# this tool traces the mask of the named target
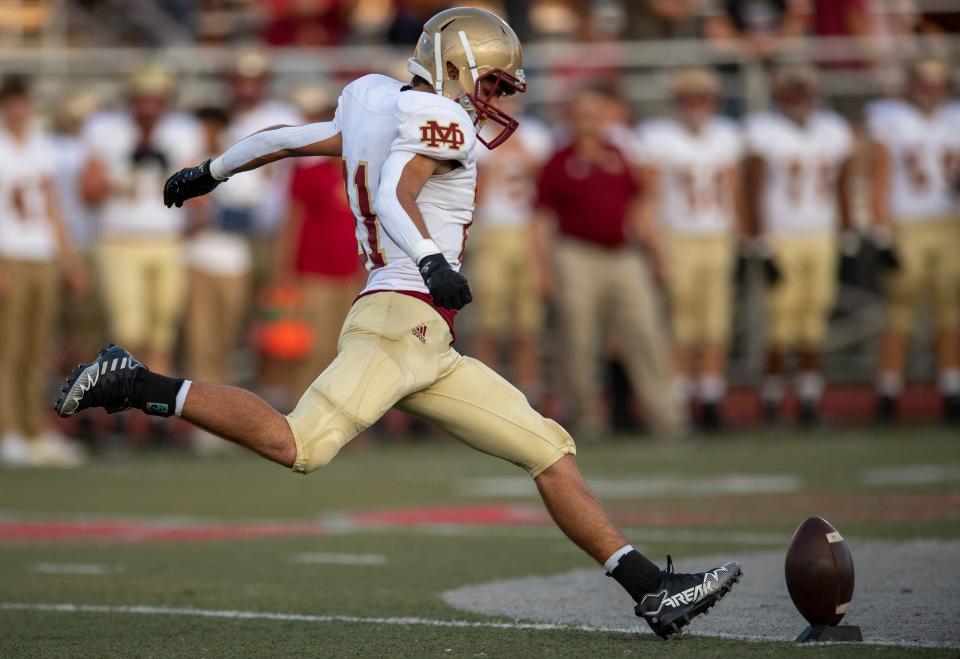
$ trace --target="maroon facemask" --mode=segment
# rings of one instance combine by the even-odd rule
[[[515,132],[519,125],[518,121],[498,108],[494,102],[498,91],[503,95],[511,95],[515,93],[524,93],[527,88],[526,82],[500,69],[496,69],[475,83],[474,94],[466,94],[475,110],[474,126],[482,126],[489,121],[501,126],[502,130],[493,138],[488,140],[478,133],[478,140],[489,149],[494,149],[502,144]],[[481,80],[492,80],[494,84],[490,85],[488,94],[484,94],[481,88]]]

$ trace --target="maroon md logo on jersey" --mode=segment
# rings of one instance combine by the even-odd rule
[[[446,144],[450,149],[459,150],[463,145],[465,141],[465,137],[457,122],[451,122],[446,126],[442,126],[435,120],[430,120],[425,124],[420,126],[421,136],[421,141],[431,148],[440,148],[441,144]]]

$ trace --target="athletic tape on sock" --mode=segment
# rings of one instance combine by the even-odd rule
[[[621,557],[634,550],[633,546],[628,544],[618,550],[605,562],[604,567],[606,573],[612,573],[614,569],[618,566]]]
[[[176,396],[174,415],[178,417],[182,416],[182,411],[185,404],[188,393],[192,383],[192,380],[184,380]]]

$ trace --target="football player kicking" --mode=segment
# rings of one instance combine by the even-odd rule
[[[467,281],[457,272],[473,209],[477,140],[492,149],[511,136],[518,122],[497,108],[496,98],[525,90],[520,43],[511,28],[495,15],[478,9],[453,9],[436,14],[426,25],[408,66],[413,78],[409,85],[378,74],[363,77],[344,87],[333,122],[269,129],[246,138],[215,159],[177,173],[166,182],[165,201],[168,207],[209,192],[230,176],[286,157],[319,155],[344,158],[349,197],[369,278],[343,325],[337,357],[304,394],[292,414],[282,416],[257,396],[238,388],[169,378],[149,371],[124,348],[109,344],[92,363],[80,366],[69,379],[54,407],[64,417],[90,407],[102,407],[111,413],[135,407],[151,415],[178,415],[200,428],[248,448],[299,473],[308,473],[328,464],[346,443],[393,407],[437,424],[471,447],[521,466],[531,474],[554,521],[572,541],[597,560],[636,602],[635,612],[665,639],[722,599],[741,575],[739,563],[731,562],[702,573],[676,574],[669,559],[664,571],[631,547],[590,492],[576,465],[574,441],[559,425],[534,411],[520,392],[481,363],[452,349],[454,313],[472,300]],[[487,141],[475,129],[488,121],[502,129]]]

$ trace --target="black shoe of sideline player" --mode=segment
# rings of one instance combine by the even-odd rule
[[[701,403],[701,405],[698,422],[699,427],[701,431],[712,434],[719,433],[724,430],[724,420],[720,404],[715,402]]]
[[[950,426],[956,426],[960,425],[960,395],[949,395],[944,398],[943,405],[943,414],[944,422]]]
[[[740,564],[734,560],[719,567],[700,573],[674,573],[672,558],[668,556],[667,569],[663,571],[659,588],[655,591],[644,595],[635,608],[636,615],[645,619],[655,633],[664,639],[677,634],[696,617],[705,613],[725,596],[742,575]]]
[[[898,418],[897,401],[893,396],[880,395],[877,399],[875,418],[878,425],[887,426],[895,424]]]
[[[145,366],[122,347],[111,343],[101,350],[97,358],[91,363],[79,365],[69,377],[53,407],[61,417],[68,417],[90,407],[103,407],[109,414],[133,408],[140,371],[146,372]]]

